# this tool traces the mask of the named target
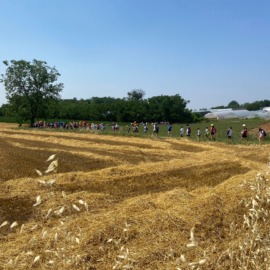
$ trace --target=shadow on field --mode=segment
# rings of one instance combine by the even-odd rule
[[[97,170],[111,166],[117,164],[112,161],[106,162],[105,160],[88,157],[86,158],[66,152],[61,152],[61,148],[55,148],[58,146],[51,145],[51,149],[49,146],[47,151],[42,150],[38,150],[18,147],[11,145],[8,140],[2,139],[0,141],[1,156],[0,159],[1,163],[0,178],[0,182],[3,181],[25,177],[29,177],[34,178],[38,176],[35,170],[37,169],[43,172],[47,169],[49,163],[46,161],[51,154],[57,153],[57,158],[59,158],[59,167],[58,172],[60,173],[64,172],[81,171],[90,171]],[[31,146],[39,148],[42,143],[37,142]],[[63,145],[62,150],[66,149]],[[22,140],[18,140],[18,142],[22,142]]]
[[[194,190],[200,187],[213,187],[225,181],[233,176],[247,173],[250,169],[242,166],[234,162],[222,162],[218,163],[215,163],[211,166],[202,165],[198,166],[191,166],[187,168],[181,168],[173,170],[158,172],[150,172],[144,175],[128,176],[120,176],[116,179],[108,179],[107,182],[90,180],[83,183],[77,184],[81,180],[76,181],[76,174],[73,179],[69,179],[65,184],[58,185],[58,190],[64,190],[68,192],[75,192],[85,190],[90,192],[108,194],[120,198],[124,198],[157,192],[162,192],[171,190],[175,188],[184,188],[188,191]]]
[[[76,143],[72,144],[68,146],[55,143],[48,142],[34,141],[26,139],[16,139],[12,138],[12,142],[16,142],[22,144],[26,150],[27,147],[34,148],[32,147],[43,149],[39,151],[44,152],[44,148],[52,151],[52,153],[65,152],[65,155],[70,155],[69,151],[75,152],[79,155],[81,153],[86,153],[95,155],[99,155],[100,157],[105,159],[107,157],[115,159],[115,162],[110,162],[111,166],[107,163],[108,167],[118,164],[122,162],[134,164],[138,164],[143,161],[151,162],[155,162],[164,160],[164,158],[157,155],[142,153],[142,151],[131,151],[128,149],[123,148],[120,152],[118,148],[114,149],[98,148],[98,144],[96,147],[82,147],[76,146]],[[80,160],[95,160],[86,156],[80,155]],[[88,166],[86,166],[83,171],[89,171]],[[105,168],[97,166],[97,169]],[[77,156],[73,152],[73,157]],[[74,158],[70,158],[71,161]],[[104,159],[105,165],[106,163]]]
[[[0,224],[5,221],[7,220],[11,223],[15,221],[21,224],[25,223],[27,221],[32,217],[33,211],[33,201],[29,200],[29,198],[21,197],[14,197],[10,198],[0,198]],[[10,226],[7,226],[0,229],[1,234],[7,234],[10,230]]]
[[[102,139],[99,138],[90,133],[88,138],[83,137],[79,136],[79,134],[74,131],[74,132],[64,133],[70,136],[64,136],[63,134],[62,136],[60,132],[55,131],[55,133],[53,137],[61,139],[73,139],[73,140],[85,142],[90,143],[96,143],[105,145],[109,145],[126,146],[132,146],[136,147],[141,148],[145,147],[145,144],[143,144],[132,142],[132,143],[121,141],[111,140],[109,136],[106,140]],[[13,135],[15,134],[24,136],[25,134],[24,132],[16,131],[17,132],[9,131],[2,131],[2,133]],[[40,131],[38,135],[40,137],[48,138],[48,134],[46,133],[48,130],[43,131],[41,130],[37,130]],[[146,146],[149,148],[156,148],[150,144]],[[81,134],[83,134],[87,135],[87,131]],[[99,134],[102,135],[102,134],[103,133]]]

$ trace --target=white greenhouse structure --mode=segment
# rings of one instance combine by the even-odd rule
[[[223,109],[219,110],[209,110],[211,111],[204,116],[204,117],[208,119],[215,119],[219,120],[224,119],[249,119],[253,118],[270,119],[270,107],[265,107],[267,108],[263,108],[263,110],[254,111],[242,110]]]

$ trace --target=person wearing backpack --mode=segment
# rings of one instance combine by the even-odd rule
[[[232,139],[232,133],[233,135],[232,127],[229,127],[227,130],[227,139],[230,140]]]
[[[186,133],[186,137],[189,138],[191,135],[191,129],[189,125],[187,125]]]

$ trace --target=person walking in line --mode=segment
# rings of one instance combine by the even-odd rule
[[[189,125],[187,125],[186,133],[186,137],[189,138],[190,138],[191,134],[191,129]]]
[[[197,140],[200,141],[200,138],[202,133],[199,127],[197,130]]]
[[[144,130],[145,135],[146,134],[148,130],[148,127],[146,123],[145,123],[143,128]]]
[[[266,136],[267,135],[265,131],[261,128],[259,128],[259,134],[258,135],[259,143],[261,143],[261,142]]]
[[[209,128],[207,127],[205,127],[205,139],[208,140],[209,140]]]
[[[210,133],[210,140],[211,140],[215,141],[216,139],[216,132],[217,132],[215,127],[214,124],[211,124]]]
[[[169,124],[167,130],[168,128],[168,136],[171,137],[172,133],[172,126],[173,125]]]
[[[181,126],[180,131],[180,137],[184,137],[184,128],[185,127]]]
[[[233,135],[232,127],[229,127],[227,131],[227,139],[230,140],[232,139],[232,133]]]
[[[159,132],[159,127],[157,122],[155,122],[153,126],[153,130],[152,134],[157,137]]]
[[[249,138],[248,137],[248,132],[247,128],[245,124],[243,124],[242,127],[243,127],[241,131],[241,138],[240,136],[241,140]]]

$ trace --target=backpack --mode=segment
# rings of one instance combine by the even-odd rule
[[[262,131],[264,137],[268,136],[267,135],[267,132],[266,134],[265,130]]]

